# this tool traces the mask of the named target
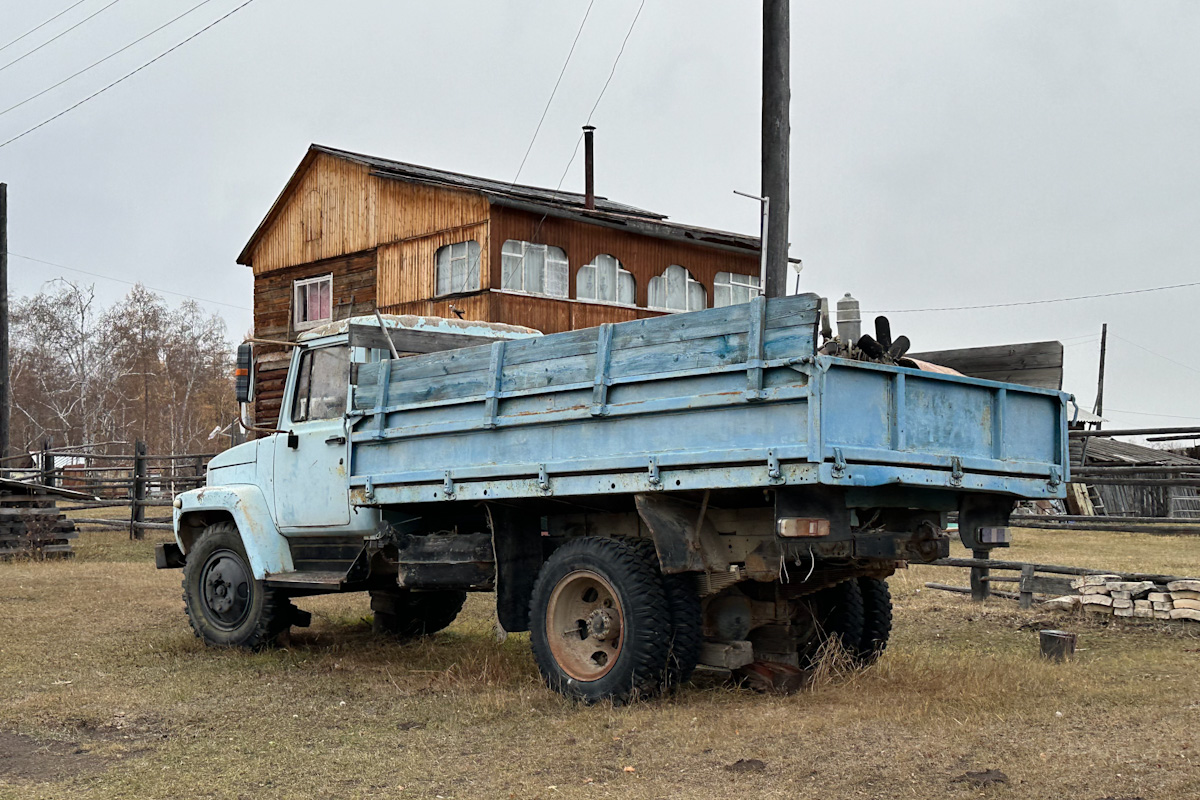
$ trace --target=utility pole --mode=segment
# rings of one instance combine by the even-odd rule
[[[769,214],[766,235],[762,245],[766,250],[766,281],[763,293],[769,297],[779,297],[787,294],[789,191],[790,95],[790,23],[789,0],[763,0],[763,71],[761,139],[762,183],[761,197],[769,199]]]
[[[0,182],[0,458],[8,457],[10,442],[10,393],[8,271],[7,204],[7,185]]]
[[[1098,416],[1102,416],[1105,374],[1107,330],[1107,323],[1103,323],[1100,347],[1100,352],[1098,376],[1098,385],[1094,409],[1094,413]],[[1097,421],[1096,428],[1099,429],[1102,427],[1102,423]]]

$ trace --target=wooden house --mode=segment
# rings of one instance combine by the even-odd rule
[[[550,333],[661,314],[745,302],[759,293],[759,239],[755,237],[677,224],[661,215],[599,197],[490,180],[313,145],[239,256],[237,262],[254,270],[254,336],[264,339],[291,339],[304,330],[332,320],[375,312],[440,316],[524,325]],[[255,418],[263,425],[277,420],[287,356],[283,348],[262,348],[258,357]]]

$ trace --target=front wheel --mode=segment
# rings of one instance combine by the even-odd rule
[[[183,597],[186,612],[195,635],[210,645],[259,649],[273,644],[280,634],[290,626],[291,606],[286,596],[265,587],[262,581],[255,579],[236,526],[230,521],[209,525],[189,553],[183,572]]]
[[[607,699],[619,704],[660,692],[667,677],[671,634],[671,614],[659,573],[642,548],[622,540],[586,536],[558,547],[541,569],[532,594],[530,612],[531,644],[536,663],[548,686],[564,695],[590,703]]]

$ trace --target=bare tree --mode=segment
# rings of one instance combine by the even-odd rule
[[[200,452],[211,447],[206,435],[214,426],[226,424],[236,413],[231,381],[232,350],[222,318],[206,314],[191,300],[172,310],[159,296],[139,285],[105,313],[97,307],[92,289],[61,280],[36,295],[15,301],[12,314],[13,444],[36,450],[47,437],[62,445],[85,445],[142,438],[157,452]]]

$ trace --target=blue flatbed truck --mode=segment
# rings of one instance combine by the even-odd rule
[[[278,428],[212,459],[204,488],[180,494],[174,501],[175,542],[158,547],[159,568],[182,567],[186,611],[196,635],[212,645],[267,646],[289,627],[308,623],[294,599],[327,592],[369,592],[376,630],[409,638],[434,632],[453,622],[469,591],[495,591],[498,622],[506,631],[529,631],[536,662],[549,687],[587,701],[651,696],[687,679],[697,664],[729,669],[801,670],[832,640],[865,665],[885,648],[892,621],[886,578],[907,562],[929,562],[948,554],[948,515],[955,513],[961,542],[975,552],[1004,544],[1014,500],[1063,498],[1068,474],[1066,398],[1061,392],[867,360],[824,355],[818,345],[821,298],[799,295],[549,335],[510,326],[416,317],[355,318],[306,332],[294,345]],[[243,345],[242,364],[252,364],[251,345]]]

